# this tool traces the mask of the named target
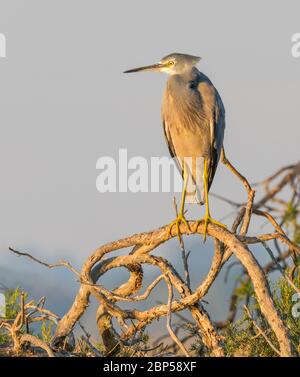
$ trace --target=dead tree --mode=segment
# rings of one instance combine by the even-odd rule
[[[224,356],[224,347],[217,329],[235,320],[236,308],[233,301],[230,314],[223,323],[213,323],[201,302],[211,287],[224,265],[230,266],[229,261],[233,254],[245,271],[245,279],[251,280],[260,310],[276,337],[278,345],[273,346],[281,356],[291,356],[294,352],[287,329],[274,303],[267,279],[267,273],[287,258],[299,255],[300,248],[291,241],[273,215],[278,209],[275,204],[282,205],[286,204],[278,199],[278,195],[287,185],[293,190],[293,201],[299,200],[300,196],[299,189],[300,163],[283,168],[266,180],[260,183],[265,189],[265,195],[254,203],[254,191],[244,177],[232,166],[223,153],[222,159],[224,164],[239,178],[247,190],[248,198],[245,203],[237,203],[225,198],[221,198],[237,208],[237,215],[230,231],[213,224],[208,225],[207,234],[214,239],[214,254],[209,272],[196,289],[191,290],[188,277],[188,254],[181,243],[183,260],[185,267],[185,280],[181,277],[169,261],[162,257],[151,254],[160,246],[178,235],[175,226],[170,236],[167,226],[148,232],[138,234],[101,246],[88,257],[80,271],[76,271],[70,264],[64,261],[54,264],[47,264],[28,254],[11,249],[15,253],[26,256],[50,268],[61,266],[71,269],[81,284],[73,303],[69,310],[59,321],[51,344],[54,349],[58,349],[89,306],[90,296],[96,297],[99,305],[96,315],[97,324],[107,355],[113,355],[124,345],[131,345],[138,340],[137,334],[153,321],[163,316],[167,316],[167,331],[183,354],[188,356],[188,352],[172,328],[171,315],[186,310],[190,312],[197,330],[206,348],[212,356]],[[152,291],[162,281],[166,284],[168,291],[168,302],[156,305],[147,310],[142,311],[135,309],[122,309],[119,304],[126,302],[135,302],[147,300]],[[108,289],[100,283],[101,277],[109,271],[125,266],[129,273],[128,281],[113,290]],[[273,232],[248,236],[249,223],[255,216],[264,217],[273,228]],[[254,244],[262,244],[272,258],[271,265],[261,267],[249,248]],[[159,269],[160,275],[141,293],[143,285],[143,268],[147,264]],[[182,235],[203,234],[204,225],[195,221],[188,221],[189,229],[183,224],[179,226]],[[287,250],[275,258],[268,243],[273,240],[279,249],[283,245]],[[130,254],[119,256],[110,256],[111,252],[132,247]],[[121,331],[117,331],[113,324],[113,319],[117,320]],[[174,291],[178,292],[179,298],[174,299]],[[273,182],[281,177],[280,181],[273,186]],[[292,277],[288,277],[291,283]],[[232,298],[234,302],[234,291]]]

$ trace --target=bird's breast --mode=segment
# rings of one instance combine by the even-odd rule
[[[189,88],[188,83],[185,88],[180,87],[180,93],[176,93],[173,89],[171,92],[167,87],[163,97],[162,110],[162,117],[170,139],[174,147],[175,152],[177,157],[204,157],[208,155],[210,146],[210,132],[209,125],[205,116],[201,108],[201,105],[194,90]]]

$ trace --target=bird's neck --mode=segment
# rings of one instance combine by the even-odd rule
[[[189,67],[184,70],[176,73],[169,76],[169,81],[178,80],[178,78],[181,82],[185,82],[187,83],[193,80],[198,76],[199,72],[197,68],[195,67]]]
[[[192,81],[196,80],[199,74],[199,71],[194,67],[189,68],[191,69],[187,69],[179,73],[174,74],[169,76],[168,79],[167,84],[169,88],[174,88],[179,85],[181,86],[184,85],[188,84]]]

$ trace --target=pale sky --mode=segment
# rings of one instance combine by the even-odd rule
[[[124,69],[154,63],[170,52],[183,52],[202,56],[198,68],[209,76],[221,94],[226,110],[225,146],[228,157],[252,182],[264,178],[279,167],[299,160],[299,112],[300,60],[291,56],[291,36],[299,31],[300,1],[279,2],[254,0],[246,3],[237,0],[217,1],[116,1],[0,0],[0,32],[5,35],[7,43],[7,58],[0,58],[0,106],[1,110],[0,167],[1,178],[0,215],[0,282],[10,287],[20,284],[35,297],[47,295],[50,307],[63,314],[71,302],[78,285],[71,273],[63,271],[48,271],[37,265],[9,254],[7,248],[11,246],[29,252],[50,262],[65,258],[78,268],[94,249],[107,242],[141,231],[149,230],[170,222],[174,216],[171,193],[99,193],[96,189],[96,160],[102,156],[117,156],[119,148],[127,148],[129,156],[168,156],[160,119],[160,103],[167,76],[156,74],[124,75]],[[192,261],[193,283],[198,283],[207,271],[212,254],[210,241],[203,245],[201,238],[187,241],[189,248],[193,246]],[[246,197],[240,183],[220,165],[211,191],[239,201]],[[226,286],[220,278],[209,297],[212,318],[222,319],[226,314],[230,284]],[[178,245],[176,239],[159,250],[177,265],[181,263]],[[214,216],[221,219],[232,209],[212,198],[211,205]],[[127,275],[119,274],[105,278],[104,282],[113,286]],[[192,207],[188,213],[189,217],[202,217],[203,209]],[[94,317],[92,312],[87,325],[94,329]],[[154,278],[150,270],[148,280]]]

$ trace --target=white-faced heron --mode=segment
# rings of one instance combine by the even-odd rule
[[[206,239],[207,227],[209,222],[224,226],[210,216],[208,193],[213,180],[220,157],[223,143],[225,124],[225,110],[220,95],[208,77],[198,70],[195,66],[199,61],[200,57],[177,53],[173,53],[163,58],[159,63],[125,71],[125,73],[144,71],[153,71],[164,72],[169,75],[162,102],[162,115],[164,132],[171,156],[176,159],[177,164],[182,173],[184,184],[178,217],[170,224],[169,231],[171,232],[173,225],[177,225],[177,230],[180,238],[180,223],[182,222],[188,227],[184,214],[184,206],[187,197],[190,202],[196,202],[207,205],[204,218],[204,239]],[[188,191],[191,186],[195,188]]]

